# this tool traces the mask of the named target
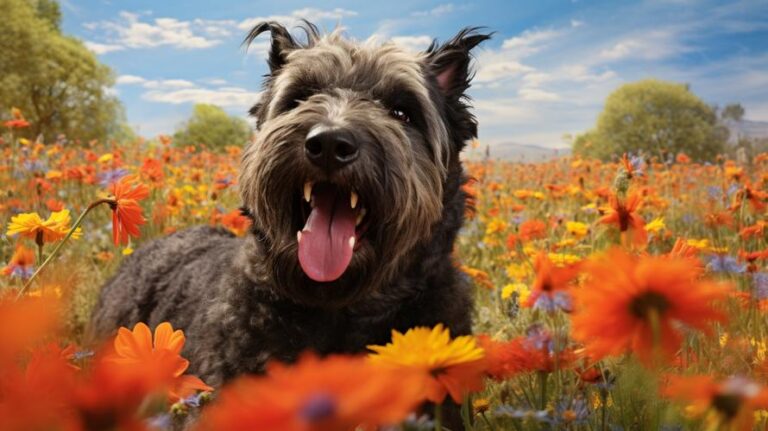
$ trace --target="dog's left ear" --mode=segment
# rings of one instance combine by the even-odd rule
[[[470,51],[482,42],[491,38],[492,34],[477,33],[482,28],[476,27],[462,29],[455,37],[441,45],[434,41],[426,51],[428,68],[436,78],[439,88],[448,99],[459,99],[469,87],[473,75],[469,69],[471,56]]]

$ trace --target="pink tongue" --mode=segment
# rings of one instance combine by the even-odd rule
[[[336,193],[334,188],[326,185],[317,185],[313,191],[313,202],[314,206],[302,231],[299,243],[299,261],[303,270],[308,277],[319,282],[327,282],[336,280],[341,276],[348,266],[352,258],[353,248],[350,244],[350,239],[354,237],[356,217],[355,211],[350,207],[349,198],[345,199]]]

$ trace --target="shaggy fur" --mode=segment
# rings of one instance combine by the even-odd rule
[[[251,110],[259,125],[256,139],[243,152],[239,184],[244,210],[253,220],[253,228],[245,238],[237,238],[222,229],[196,227],[147,244],[128,257],[113,279],[104,287],[92,321],[97,335],[107,336],[120,326],[131,326],[142,320],[152,327],[165,320],[184,330],[188,339],[183,353],[191,362],[190,371],[215,386],[243,373],[261,372],[268,360],[292,361],[307,348],[323,354],[365,352],[365,345],[388,343],[391,331],[445,323],[453,335],[470,334],[471,297],[469,287],[451,261],[451,252],[466,209],[466,197],[460,186],[466,181],[459,157],[466,141],[476,136],[476,123],[467,106],[464,92],[469,86],[469,51],[488,37],[468,28],[443,45],[433,43],[425,53],[411,55],[391,44],[353,43],[336,32],[322,36],[312,24],[305,24],[306,41],[298,42],[284,27],[272,22],[256,26],[245,41],[249,43],[263,32],[271,32],[270,68],[261,102]],[[298,263],[296,232],[302,229],[306,215],[301,191],[306,181],[332,183],[341,190],[358,193],[366,214],[367,228],[345,273],[335,282],[315,282],[305,275]],[[309,162],[303,153],[308,132],[319,125],[347,130],[359,145],[359,158],[353,163],[328,173]]]

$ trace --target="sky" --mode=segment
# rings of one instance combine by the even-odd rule
[[[248,108],[257,101],[266,69],[267,34],[263,36],[247,51],[240,45],[245,35],[257,22],[274,19],[292,27],[303,17],[329,31],[341,25],[349,37],[362,41],[370,37],[393,41],[410,50],[423,50],[433,38],[445,41],[466,26],[483,26],[495,33],[493,39],[475,51],[475,76],[470,93],[479,122],[480,141],[495,148],[513,143],[554,148],[568,146],[566,137],[592,128],[607,96],[621,84],[650,77],[690,84],[692,91],[710,104],[722,105],[739,101],[746,109],[746,119],[768,122],[768,0],[719,2],[686,0],[652,0],[636,2],[571,0],[445,2],[441,1],[269,1],[223,0],[217,1],[61,0],[64,32],[80,38],[116,73],[114,91],[124,104],[129,123],[144,137],[173,133],[190,114],[195,103],[218,104],[234,115],[246,117]]]

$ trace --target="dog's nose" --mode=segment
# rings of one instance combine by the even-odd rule
[[[359,147],[353,135],[349,130],[341,129],[331,129],[310,132],[305,143],[305,155],[313,164],[330,172],[337,170],[349,164],[357,159],[359,154]]]

